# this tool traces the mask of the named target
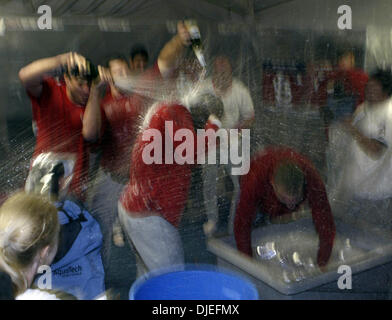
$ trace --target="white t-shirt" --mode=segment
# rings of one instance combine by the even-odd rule
[[[224,113],[222,119],[222,127],[229,129],[236,128],[242,121],[250,119],[254,116],[254,107],[253,102],[248,89],[246,87],[242,82],[235,78],[233,78],[232,82],[232,86],[230,90],[226,92],[224,96],[220,97],[223,103],[224,107]],[[203,92],[207,92],[216,95],[212,82],[211,78],[207,78],[202,87]]]
[[[51,293],[47,291],[43,290],[36,288],[38,289],[28,289],[22,293],[15,297],[15,300],[61,300],[61,299],[57,297],[55,293]],[[105,292],[100,295],[93,300],[107,300],[106,292]]]
[[[222,97],[218,97],[222,100],[224,111],[221,119],[221,125],[220,130],[225,129],[232,129],[237,128],[242,121],[252,119],[254,116],[254,106],[249,91],[243,83],[237,79],[233,77],[231,88]],[[192,99],[200,95],[208,93],[217,96],[211,78],[207,78],[196,83],[187,83],[187,86],[183,86],[183,92],[185,92],[180,100],[187,106]],[[227,131],[227,136],[221,136],[219,151],[228,153],[228,160],[230,157],[229,148],[238,150],[242,145],[242,140],[238,140],[238,134]],[[216,153],[216,149],[210,149],[207,154]],[[246,136],[242,136],[242,139],[250,139]],[[250,142],[244,145],[250,145]],[[247,152],[244,149],[243,152]]]
[[[392,100],[390,99],[379,104],[370,106],[366,102],[359,106],[354,116],[353,125],[359,129],[365,136],[379,141],[388,148],[379,159],[373,160],[363,151],[355,140],[350,143],[348,153],[348,160],[345,165],[346,187],[351,189],[356,197],[372,200],[378,200],[392,197],[392,104]]]
[[[17,296],[16,296],[15,300],[61,300],[54,294],[38,289],[27,289],[26,291],[21,294]]]

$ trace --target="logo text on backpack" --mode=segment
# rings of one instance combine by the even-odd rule
[[[76,266],[70,266],[66,268],[62,269],[57,269],[53,271],[53,274],[56,276],[64,277],[68,277],[80,275],[82,274],[82,266],[78,265]]]

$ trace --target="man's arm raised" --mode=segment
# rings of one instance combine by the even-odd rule
[[[25,87],[28,92],[34,97],[39,98],[42,92],[42,82],[45,76],[51,76],[62,73],[65,70],[66,66],[71,69],[77,66],[82,73],[86,68],[86,59],[82,56],[74,52],[69,52],[52,57],[48,58],[40,59],[33,62],[22,68],[19,72],[19,77],[22,83]]]
[[[161,73],[163,77],[169,76],[178,66],[182,58],[185,51],[185,48],[191,44],[190,39],[190,35],[185,26],[183,22],[178,22],[177,27],[177,33],[162,49],[158,57],[158,66]]]

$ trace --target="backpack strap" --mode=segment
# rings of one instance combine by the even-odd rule
[[[62,201],[57,209],[61,212],[65,214],[65,215],[68,219],[68,223],[73,222],[71,221],[86,222],[87,220],[83,213],[84,209],[84,207],[78,203],[73,201],[78,207],[80,211],[77,218],[76,219],[69,215],[65,209],[64,208],[64,201]]]
[[[67,212],[64,208],[64,202],[61,202],[59,208],[58,206],[58,211],[64,213],[68,219],[67,223],[60,225],[60,229],[59,242],[58,249],[55,257],[53,263],[60,261],[68,252],[77,238],[82,228],[81,222],[88,221],[83,214],[80,206],[80,213],[78,214],[78,218],[75,219],[67,213]]]
[[[60,202],[60,206],[56,208],[58,209],[57,210],[63,213],[68,219],[68,223],[70,223],[73,219],[66,211],[64,208],[64,202]]]

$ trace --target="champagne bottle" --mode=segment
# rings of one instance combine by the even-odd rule
[[[93,64],[90,60],[87,60],[87,71],[86,69],[87,77],[90,78],[92,80],[96,79],[99,75],[98,67]]]
[[[184,23],[190,35],[191,46],[199,62],[204,69],[206,67],[206,63],[204,57],[202,45],[201,41],[201,37],[199,29],[195,20],[185,20]]]
[[[63,65],[59,73],[63,74],[65,73],[71,75],[69,76],[82,77],[86,79],[86,80],[91,81],[95,79],[99,76],[99,72],[97,67],[89,60],[87,59],[86,69],[85,71],[81,73],[77,65],[76,65],[70,70],[68,70],[68,66],[67,65]]]

